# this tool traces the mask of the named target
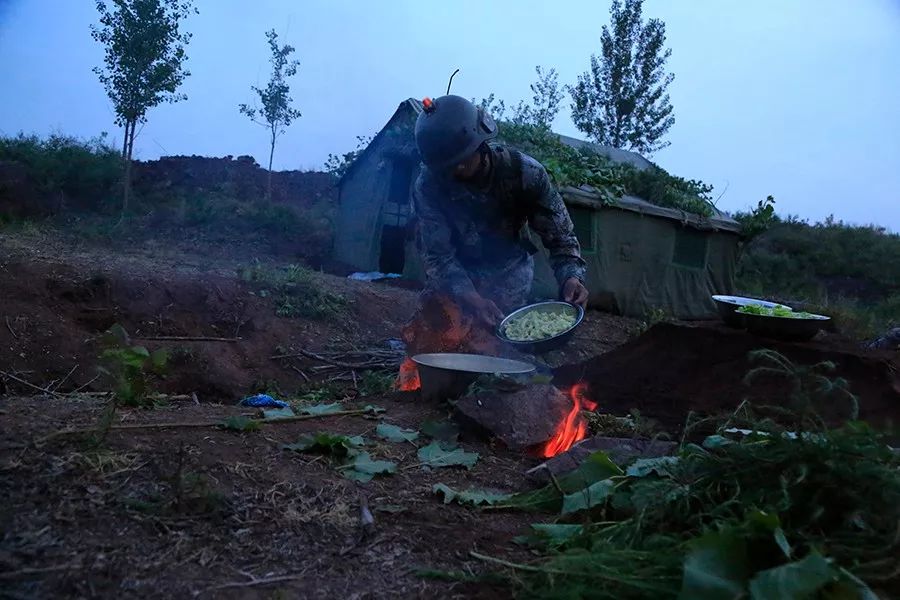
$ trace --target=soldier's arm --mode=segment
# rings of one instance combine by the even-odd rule
[[[581,255],[579,243],[575,234],[573,225],[562,198],[554,186],[542,165],[529,157],[523,157],[523,188],[532,204],[532,208],[529,223],[530,228],[538,234],[549,253],[549,260],[556,278],[560,285],[574,276],[583,283],[585,279],[585,262]]]
[[[428,183],[424,174],[417,179],[413,196],[414,205],[418,222],[419,238],[422,258],[427,278],[431,282],[439,289],[460,297],[471,295],[475,289],[466,271],[457,259],[452,240],[451,228],[446,217],[438,205],[438,195],[440,191]]]

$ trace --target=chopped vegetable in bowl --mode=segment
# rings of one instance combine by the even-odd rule
[[[566,331],[575,325],[577,319],[575,315],[555,312],[548,312],[532,311],[514,319],[505,325],[503,333],[508,339],[513,341],[528,342],[537,341],[554,337]]]
[[[775,307],[768,307],[756,305],[743,305],[736,312],[748,314],[763,316],[798,319],[813,319],[818,317],[807,312],[795,312],[790,308],[785,306],[779,305]]]

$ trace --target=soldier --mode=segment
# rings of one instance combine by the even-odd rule
[[[426,285],[420,310],[403,332],[410,353],[448,351],[477,351],[498,353],[492,330],[507,312],[524,304],[532,284],[535,248],[524,230],[526,224],[542,239],[559,285],[561,299],[586,307],[585,266],[569,214],[542,165],[531,157],[500,144],[488,143],[497,136],[497,126],[491,116],[464,98],[450,94],[433,100],[426,98],[415,126],[416,143],[424,166],[414,186],[414,206],[418,226],[417,244],[425,267]],[[406,359],[397,385],[402,389],[414,388],[415,365]]]

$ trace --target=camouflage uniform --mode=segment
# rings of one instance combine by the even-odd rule
[[[417,244],[425,269],[427,281],[418,312],[401,333],[410,356],[425,352],[470,352],[498,355],[515,355],[509,348],[501,345],[491,330],[483,325],[458,302],[460,295],[476,290],[482,297],[492,300],[505,313],[525,304],[532,285],[535,247],[528,238],[524,228],[526,224],[538,235],[549,252],[550,263],[560,285],[572,276],[584,282],[585,266],[569,215],[562,200],[541,164],[529,156],[500,145],[491,145],[492,167],[488,179],[477,183],[462,182],[424,168],[415,185],[414,206],[417,222]],[[415,366],[408,358],[401,369],[398,385],[401,389],[415,389]]]
[[[523,230],[526,224],[538,235],[549,252],[550,262],[559,285],[572,276],[584,282],[585,266],[569,215],[562,200],[541,164],[529,156],[501,145],[491,145],[490,149],[493,167],[487,181],[467,184],[424,168],[415,185],[414,205],[418,223],[418,244],[425,268],[429,289],[457,296],[475,290],[507,311],[523,304],[531,287],[533,276],[533,255],[536,249]]]

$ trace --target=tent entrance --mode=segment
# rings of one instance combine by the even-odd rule
[[[407,225],[410,214],[410,190],[415,165],[409,159],[395,159],[392,164],[390,187],[382,209],[382,225],[379,259],[379,268],[381,272],[402,274],[405,266],[405,247],[407,231]]]
[[[384,225],[382,229],[379,262],[379,270],[384,273],[395,273],[402,274],[405,266],[405,244],[406,230],[405,226]]]

